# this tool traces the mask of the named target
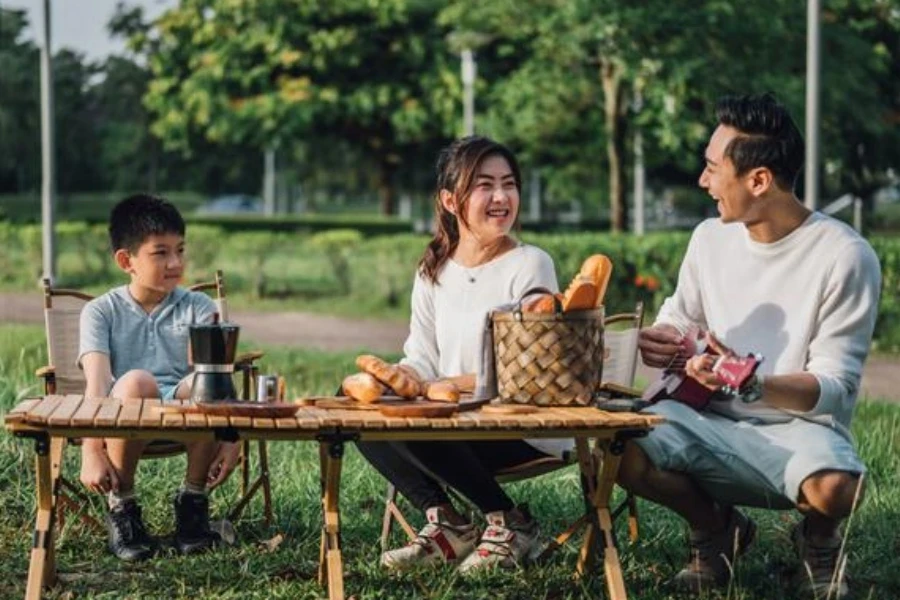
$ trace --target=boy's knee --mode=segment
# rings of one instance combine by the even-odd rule
[[[805,480],[801,486],[801,505],[805,505],[830,518],[841,519],[849,516],[855,505],[861,502],[864,489],[863,479],[859,474],[843,471],[823,471],[812,475]]]
[[[138,369],[135,369],[127,372],[118,378],[111,391],[111,396],[124,397],[130,397],[153,398],[158,397],[159,393],[158,385],[152,374],[147,371]]]

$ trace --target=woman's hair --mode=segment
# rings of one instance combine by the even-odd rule
[[[459,219],[467,226],[466,208],[479,168],[485,159],[495,155],[503,157],[507,162],[512,172],[517,190],[521,191],[521,175],[518,163],[512,152],[505,146],[488,138],[479,136],[469,136],[457,140],[441,151],[436,164],[437,182],[434,200],[436,219],[436,231],[419,262],[420,273],[427,279],[436,284],[440,271],[455,250],[459,242]],[[455,213],[447,210],[441,201],[441,190],[445,190],[453,195],[455,206]]]

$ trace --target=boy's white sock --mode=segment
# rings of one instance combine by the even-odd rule
[[[111,490],[108,494],[108,506],[111,511],[121,506],[126,500],[134,500],[136,496],[133,489],[126,492],[116,492]]]
[[[181,492],[186,493],[198,495],[206,495],[207,491],[205,485],[196,485],[191,483],[187,481],[184,481],[180,489]]]

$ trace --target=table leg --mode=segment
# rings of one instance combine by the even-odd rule
[[[603,562],[609,600],[626,600],[627,596],[619,557],[614,538],[613,523],[609,506],[609,502],[621,461],[621,452],[612,452],[611,448],[613,444],[619,446],[619,442],[611,440],[598,440],[596,449],[597,454],[594,460],[596,469],[596,488],[592,501],[596,514],[596,520],[600,531],[596,531],[594,527],[590,527],[582,549],[583,556],[594,542],[594,535],[600,535],[604,554]]]
[[[51,446],[55,444],[47,436],[35,440],[36,457],[35,462],[37,510],[33,543],[30,560],[29,571],[25,596],[27,600],[40,600],[42,588],[52,586],[56,580],[56,572],[54,550],[54,522],[55,508],[53,484]],[[62,447],[57,439],[54,447],[61,451]]]
[[[323,526],[320,550],[319,581],[321,585],[327,584],[329,600],[344,600],[343,571],[340,541],[339,489],[344,442],[340,440],[322,440],[320,444],[320,455],[322,475],[322,484]]]

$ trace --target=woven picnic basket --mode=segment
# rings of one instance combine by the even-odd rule
[[[491,316],[498,394],[500,402],[549,406],[584,406],[590,404],[602,378],[603,351],[603,309],[562,312],[558,302],[554,314],[523,312],[521,300],[512,311],[494,311]]]

